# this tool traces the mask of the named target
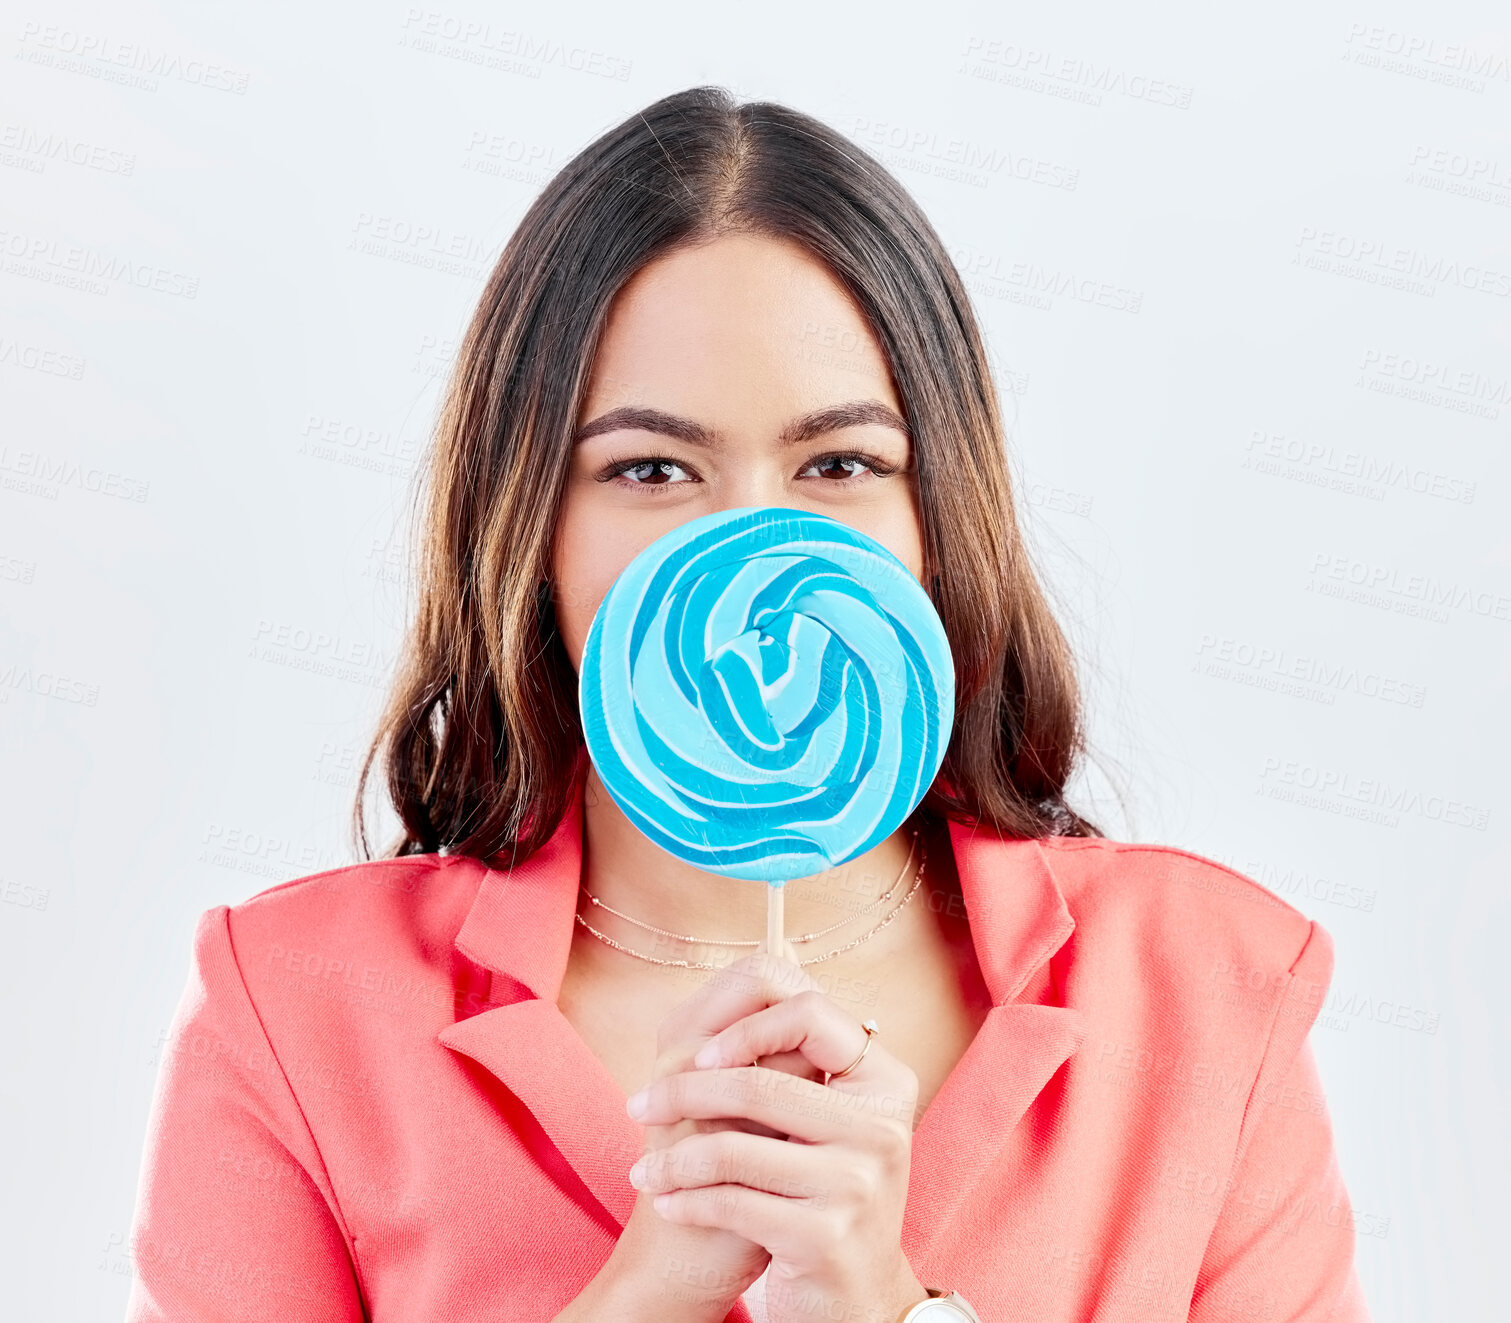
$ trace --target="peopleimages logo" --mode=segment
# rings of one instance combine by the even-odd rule
[[[1247,441],[1242,467],[1251,471],[1290,479],[1326,489],[1383,500],[1390,491],[1402,491],[1463,504],[1474,503],[1479,482],[1353,449],[1341,449],[1327,443],[1253,429]]]
[[[1082,303],[1112,310],[1137,314],[1141,311],[1143,292],[1089,276],[1085,272],[1045,266],[1034,261],[1009,259],[965,245],[954,245],[950,254],[967,285],[989,295],[999,290],[1017,291],[1047,309],[1055,298],[1067,297]]]
[[[1391,243],[1380,238],[1354,235],[1303,225],[1297,240],[1297,261],[1308,255],[1334,259],[1339,265],[1333,268],[1347,275],[1345,267],[1352,266],[1428,282],[1427,289],[1430,293],[1432,285],[1450,285],[1499,297],[1511,297],[1511,271],[1498,270],[1476,262],[1462,262]]]
[[[35,669],[31,666],[11,663],[0,665],[0,703],[8,702],[12,693],[25,692],[37,697],[52,699],[72,705],[92,708],[97,706],[101,689],[98,684],[48,669]]]
[[[48,375],[59,376],[77,380],[83,377],[87,360],[63,352],[31,344],[24,344],[0,334],[0,365],[9,366]]]
[[[0,229],[0,257],[5,258],[5,272],[63,285],[77,284],[89,293],[107,294],[113,282],[172,296],[194,299],[198,294],[199,278],[150,263],[113,255],[82,245],[61,243],[45,236]]]
[[[1398,568],[1346,556],[1318,552],[1313,555],[1308,590],[1413,614],[1435,612],[1440,622],[1447,619],[1446,608],[1462,610],[1482,617],[1511,621],[1511,595],[1423,574],[1404,574]]]
[[[33,492],[54,500],[62,490],[68,488],[134,503],[144,503],[148,498],[150,484],[142,479],[79,461],[71,457],[48,454],[31,449],[12,451],[8,446],[0,445],[0,486]]]
[[[368,640],[356,639],[332,631],[305,627],[286,621],[275,621],[264,618],[258,620],[247,654],[249,659],[270,663],[345,682],[381,688],[393,662],[392,653]]]
[[[1184,110],[1189,108],[1194,89],[1190,86],[1153,78],[1113,66],[1010,41],[974,36],[967,38],[963,64],[957,72],[1098,105],[1104,92]]]
[[[125,71],[144,76],[133,84],[155,92],[155,79],[166,79],[243,96],[249,85],[249,74],[211,62],[136,43],[121,43],[107,34],[85,32],[29,20],[23,24],[17,58],[51,67],[103,77],[110,81],[128,81],[124,76],[108,77]]]
[[[1423,172],[1493,189],[1511,189],[1511,172],[1497,160],[1448,149],[1418,144],[1412,152],[1409,165],[1420,168]]]
[[[53,131],[43,132],[17,122],[10,122],[0,127],[0,164],[21,164],[23,168],[33,168],[38,173],[44,171],[48,162],[59,161],[109,174],[129,176],[135,173],[136,155]],[[10,153],[15,153],[15,158],[7,159]]]
[[[1511,402],[1511,376],[1493,377],[1477,371],[1371,348],[1366,350],[1354,387],[1376,394],[1410,401],[1488,421],[1499,421],[1502,407]]]
[[[1330,661],[1314,656],[1291,652],[1281,647],[1213,633],[1202,633],[1196,651],[1198,659],[1253,674],[1256,678],[1269,676],[1278,681],[1299,681],[1333,692],[1347,692],[1389,703],[1419,708],[1423,706],[1426,692],[1424,687],[1372,670]],[[1231,672],[1225,670],[1209,670],[1205,672],[1227,678]]]
[[[569,72],[580,73],[615,81],[628,81],[632,71],[632,61],[614,54],[509,28],[495,28],[492,24],[462,18],[435,10],[411,7],[406,9],[398,44],[423,52],[442,55],[485,68],[539,76],[540,68],[554,66]]]
[[[1257,886],[1231,887],[1225,894],[1243,894],[1257,903],[1279,904],[1288,899],[1325,903],[1362,912],[1373,912],[1378,900],[1378,891],[1290,865],[1281,865],[1253,859],[1214,855],[1214,860],[1234,870]],[[1208,874],[1198,874],[1204,880]]]
[[[1487,79],[1511,81],[1511,63],[1506,56],[1493,51],[1481,51],[1465,43],[1440,41],[1436,38],[1354,21],[1350,26],[1345,45],[1362,53],[1368,51],[1380,56],[1394,56],[1403,61],[1414,61]]]
[[[1395,827],[1404,815],[1480,831],[1487,831],[1490,809],[1374,777],[1357,777],[1346,769],[1314,765],[1298,760],[1266,756],[1259,774],[1259,792],[1267,797],[1295,802]]]
[[[942,135],[933,128],[920,128],[858,115],[851,117],[844,125],[849,135],[880,156],[884,163],[894,168],[913,169],[939,177],[984,185],[990,177],[1009,178],[1074,192],[1080,173],[1076,167],[965,138]]]

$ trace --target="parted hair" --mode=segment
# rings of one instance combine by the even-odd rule
[[[1020,837],[1103,835],[1066,803],[1065,785],[1084,750],[1081,701],[1072,653],[1032,566],[1017,522],[999,405],[980,333],[959,273],[914,199],[881,164],[834,128],[778,103],[738,101],[721,87],[696,87],[658,100],[587,145],[548,182],[507,241],[460,342],[423,471],[413,579],[417,594],[391,690],[361,768],[351,826],[359,858],[372,857],[363,809],[369,776],[378,766],[403,830],[382,857],[437,852],[524,861],[550,838],[570,803],[583,736],[576,700],[576,673],[556,627],[550,579],[554,525],[598,340],[614,297],[641,267],[672,250],[739,231],[795,241],[827,266],[858,304],[890,367],[914,445],[926,586],[949,639],[955,667],[956,711],[946,755],[920,810]]]

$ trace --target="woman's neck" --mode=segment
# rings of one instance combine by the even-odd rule
[[[626,817],[607,792],[589,762],[583,788],[583,885],[598,901],[644,924],[708,942],[765,941],[768,884],[710,873],[678,859],[650,841]],[[911,828],[894,832],[868,852],[834,869],[783,884],[784,930],[789,938],[833,927],[832,934],[798,949],[803,958],[829,950],[874,928],[907,893],[925,849],[922,832],[910,865]],[[691,960],[721,964],[757,948],[696,946],[641,929],[579,896],[579,911],[591,925],[637,952],[663,960]],[[898,881],[902,880],[887,901],[873,904]]]

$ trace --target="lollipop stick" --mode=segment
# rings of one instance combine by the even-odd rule
[[[783,936],[784,920],[784,888],[779,885],[768,885],[768,901],[766,951],[781,958],[785,956],[785,944]]]

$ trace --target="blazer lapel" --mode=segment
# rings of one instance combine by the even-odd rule
[[[448,1027],[438,1035],[438,1041],[478,1062],[496,1076],[528,1107],[554,1145],[620,1230],[629,1220],[637,1193],[627,1180],[628,1170],[645,1150],[644,1131],[625,1111],[625,1093],[552,1001],[529,999],[482,1012]]]
[[[436,1041],[473,1059],[502,1081],[530,1110],[552,1142],[620,1229],[629,1219],[637,1193],[627,1180],[628,1169],[644,1151],[644,1129],[625,1113],[625,1092],[556,1005],[574,932],[581,863],[581,764],[577,793],[551,841],[528,860],[508,872],[488,868],[454,943],[468,958],[492,972],[490,999],[504,1002],[443,1028]]]
[[[1007,1139],[1055,1073],[1081,1045],[1088,1030],[1083,1013],[1072,1008],[1017,1001],[1034,973],[1063,946],[1076,926],[1042,851],[1033,840],[1005,838],[951,821],[949,831],[977,960],[993,1003],[974,1039],[925,1111],[914,1132],[909,1190],[902,1234],[902,1248],[917,1272],[931,1266],[955,1216],[968,1211],[977,1186],[988,1176]]]

